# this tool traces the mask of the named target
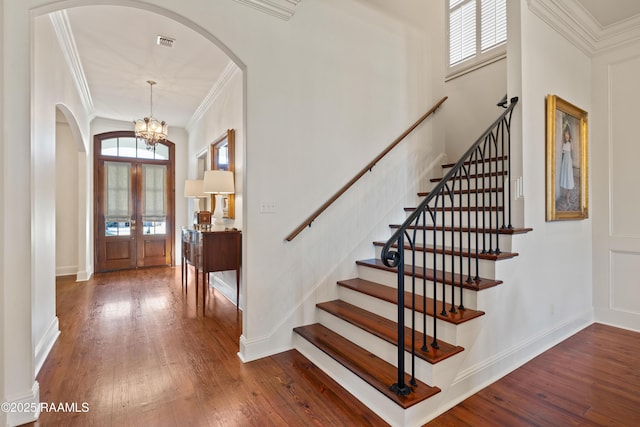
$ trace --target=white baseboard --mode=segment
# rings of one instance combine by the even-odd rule
[[[271,337],[264,337],[248,341],[244,335],[241,335],[240,339],[238,356],[243,363],[246,363],[286,351],[291,350],[293,347],[290,341],[287,343],[280,344],[276,343],[275,347]],[[293,336],[293,327],[291,333]]]
[[[56,269],[56,276],[65,276],[74,275],[76,274],[78,270],[78,266],[77,265],[75,266],[57,266]]]
[[[87,281],[91,278],[92,274],[92,271],[82,270],[84,271],[78,271],[76,275],[76,281],[78,282]]]
[[[60,334],[58,317],[56,315],[52,320],[44,335],[42,337],[37,344],[35,348],[34,360],[35,364],[35,375],[37,376],[49,353],[55,342]]]
[[[220,277],[213,274],[213,280],[209,283],[230,301],[235,305],[237,305],[235,300],[239,297],[236,294],[236,286],[228,283],[221,279]]]
[[[40,384],[35,380],[31,390],[19,395],[13,396],[7,396],[6,401],[10,408],[22,409],[26,408],[34,410],[32,411],[11,411],[7,412],[7,425],[12,427],[36,421],[40,414],[39,385]]]

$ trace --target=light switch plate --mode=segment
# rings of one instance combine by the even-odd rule
[[[262,213],[276,213],[277,211],[277,206],[275,202],[273,201],[261,201],[259,205],[259,212]]]

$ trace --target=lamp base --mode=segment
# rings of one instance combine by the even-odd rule
[[[222,226],[224,225],[223,214],[222,203],[223,205],[223,196],[220,194],[216,194],[215,197],[215,207],[213,215],[213,220],[212,224],[215,226]]]

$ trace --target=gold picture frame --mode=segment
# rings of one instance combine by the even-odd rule
[[[588,218],[588,113],[555,95],[547,95],[546,104],[546,221],[569,220],[578,220]]]

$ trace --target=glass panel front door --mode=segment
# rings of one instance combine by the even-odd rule
[[[172,265],[174,227],[173,162],[171,158],[173,146],[165,146],[159,150],[161,154],[147,150],[153,158],[149,159],[140,154],[140,142],[121,131],[118,136],[100,139],[95,141],[95,206],[96,272],[152,266]]]

